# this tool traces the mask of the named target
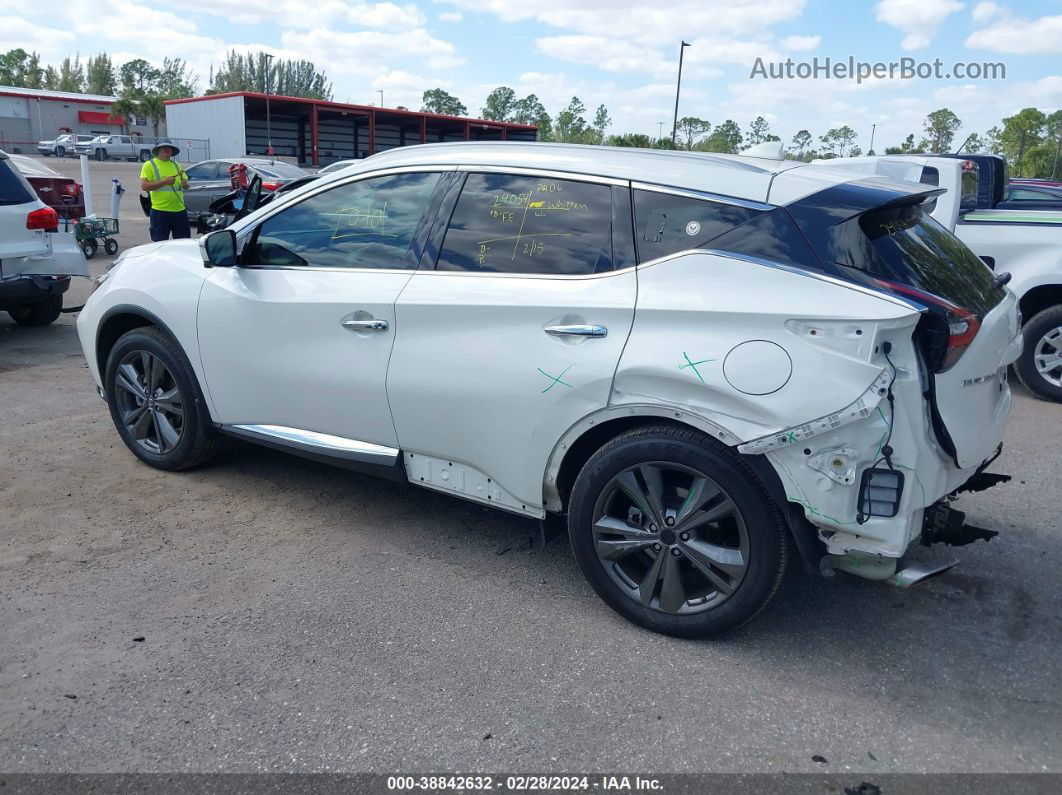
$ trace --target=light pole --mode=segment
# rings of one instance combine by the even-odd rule
[[[270,87],[273,55],[265,52],[266,66],[265,82],[266,96],[267,138],[267,154],[272,156],[274,152],[271,140],[271,126],[270,103]]]
[[[662,127],[664,123],[665,122],[661,121],[659,122],[658,123],[658,140],[662,139]]]
[[[677,117],[679,104],[679,100],[684,49],[691,45],[683,40],[680,47],[680,55],[676,88],[676,95],[672,135],[671,136],[673,147],[676,145],[677,125]]]
[[[876,129],[876,122],[872,126],[872,133],[871,137],[868,155],[874,155],[874,141]]]
[[[384,94],[383,90],[377,90],[380,95],[380,107],[383,107],[384,103]]]

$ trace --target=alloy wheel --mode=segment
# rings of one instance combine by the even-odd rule
[[[172,451],[180,442],[184,427],[184,406],[183,397],[173,375],[160,358],[149,352],[140,350],[128,353],[120,362],[115,373],[114,382],[115,399],[120,420],[135,443],[150,453],[161,455]]]
[[[690,467],[668,462],[646,462],[625,469],[612,478],[601,493],[594,510],[593,539],[598,559],[610,578],[629,596],[644,606],[671,614],[689,615],[716,608],[737,590],[746,574],[749,561],[749,535],[744,518],[731,496],[715,480]]]
[[[1062,387],[1062,327],[1056,327],[1046,332],[1036,344],[1033,353],[1033,359],[1040,376],[1055,387]]]

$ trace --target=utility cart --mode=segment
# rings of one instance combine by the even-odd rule
[[[74,226],[75,236],[86,258],[90,259],[94,257],[99,247],[99,242],[102,241],[105,253],[112,256],[118,251],[118,243],[114,237],[119,231],[119,222],[117,218],[83,218],[78,220]]]

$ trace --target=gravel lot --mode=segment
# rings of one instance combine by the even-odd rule
[[[687,642],[656,636],[629,625],[604,606],[585,584],[562,537],[529,551],[530,523],[442,496],[329,468],[260,448],[238,445],[207,467],[185,474],[163,474],[140,464],[122,445],[85,369],[70,314],[46,329],[20,328],[2,314],[0,323],[0,771],[636,771],[657,773],[692,771],[1062,771],[1062,557],[1058,509],[1062,408],[1018,392],[1004,455],[995,469],[1015,475],[1013,483],[960,501],[973,523],[1001,531],[999,538],[955,551],[962,563],[948,574],[905,591],[840,575],[829,581],[790,574],[770,608],[751,625],[721,641]],[[127,184],[121,247],[147,240],[135,193],[138,164],[94,164],[95,195],[105,197],[111,175]],[[89,286],[74,286],[66,304],[80,304]],[[73,174],[76,162],[48,160]]]

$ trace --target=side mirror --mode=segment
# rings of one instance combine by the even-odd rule
[[[232,267],[236,265],[237,249],[235,231],[223,229],[208,234],[198,240],[205,267]]]

